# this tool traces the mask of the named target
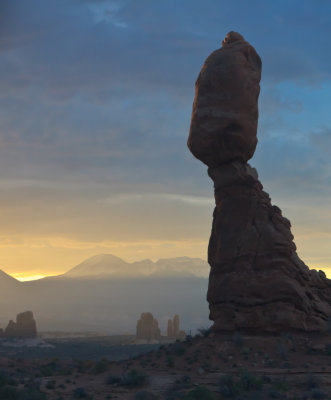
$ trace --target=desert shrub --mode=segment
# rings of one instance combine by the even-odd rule
[[[263,380],[259,377],[253,374],[248,372],[247,370],[243,370],[240,374],[238,383],[241,389],[244,391],[259,390],[263,385]]]
[[[174,365],[174,361],[172,356],[168,355],[166,358],[166,363],[167,367],[173,367]]]
[[[184,345],[182,343],[178,342],[177,342],[173,344],[172,350],[173,354],[177,356],[181,356],[185,354],[186,350]]]
[[[315,374],[311,373],[308,373],[305,382],[304,381],[306,389],[311,389],[318,388],[320,384],[320,382],[318,378]]]
[[[213,400],[215,399],[211,391],[208,389],[204,387],[197,387],[191,390],[185,395],[184,400]]]
[[[284,342],[284,340],[280,340],[277,344],[277,352],[280,359],[287,361],[288,359],[288,354],[286,346]]]
[[[15,386],[17,386],[18,383],[17,382],[13,377],[9,376],[7,372],[2,370],[0,372],[0,387],[2,387],[6,385]]]
[[[202,327],[198,329],[198,336],[207,337],[210,335],[211,331],[211,327],[205,328],[207,327]]]
[[[47,400],[46,394],[39,391],[40,390],[34,389],[19,389],[15,387],[11,386],[5,386],[0,389],[0,399],[3,400]]]
[[[192,335],[190,334],[188,334],[187,336],[186,334],[185,343],[190,344],[192,343],[193,339]]]
[[[283,379],[276,379],[272,381],[271,385],[273,390],[278,391],[284,392],[288,390],[289,388],[287,381]]]
[[[75,388],[73,392],[73,398],[76,399],[91,399],[94,397],[87,393],[86,389],[82,387],[77,387],[79,388]]]
[[[244,339],[243,335],[239,332],[238,331],[233,334],[233,343],[238,347],[242,347],[244,343]]]
[[[19,391],[16,387],[10,386],[2,386],[0,390],[0,399],[7,400],[18,400],[19,398]]]
[[[106,359],[102,359],[97,362],[96,363],[94,367],[93,372],[96,374],[100,374],[106,371],[109,367],[109,363]]]
[[[120,385],[123,386],[131,388],[136,387],[140,387],[144,385],[148,382],[148,377],[146,373],[142,371],[132,370],[127,373],[123,375]]]
[[[156,400],[159,398],[156,395],[151,392],[147,391],[140,391],[135,394],[134,400]]]
[[[54,380],[49,380],[48,382],[47,380],[45,387],[48,389],[54,389],[55,387],[55,385],[56,381]]]
[[[238,392],[238,387],[235,382],[233,376],[228,374],[229,375],[224,375],[220,377],[219,384],[219,391],[224,397],[229,398],[234,397]]]
[[[112,375],[109,375],[106,381],[106,384],[110,385],[119,384],[120,384],[122,380],[121,376],[117,375],[110,374]]]
[[[310,397],[313,399],[324,399],[326,398],[326,394],[320,389],[319,388],[316,388],[312,389],[310,393]]]

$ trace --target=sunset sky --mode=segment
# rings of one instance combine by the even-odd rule
[[[213,207],[213,188],[205,166],[191,155],[186,146],[196,77],[206,57],[218,47],[228,31],[237,30],[255,47],[263,60],[263,67],[259,105],[260,114],[257,151],[250,163],[257,168],[262,182],[274,202],[291,221],[299,255],[309,266],[326,270],[331,263],[331,2],[327,0],[202,0],[1,0],[0,8],[0,268],[18,278],[61,273],[90,256],[101,253],[112,253],[128,261],[183,256],[206,258]]]

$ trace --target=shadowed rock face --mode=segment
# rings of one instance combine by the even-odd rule
[[[17,315],[16,322],[10,320],[5,330],[3,335],[6,337],[20,337],[31,338],[37,336],[37,332],[36,323],[34,319],[32,311],[27,311]]]
[[[153,317],[152,313],[146,312],[147,313],[142,313],[140,318],[137,322],[136,335],[137,339],[140,339],[150,341],[157,340],[161,337],[160,330],[158,325],[158,321]]]
[[[210,167],[215,167],[234,160],[240,160],[245,162],[253,156],[257,142],[258,100],[260,89],[259,83],[261,78],[261,60],[253,47],[238,33],[230,32],[222,44],[222,48],[215,51],[207,58],[196,81],[196,85],[188,144],[193,155]]]
[[[207,297],[210,310],[210,319],[214,321],[214,330],[223,331],[243,330],[272,332],[288,330],[322,331],[326,329],[328,317],[331,313],[331,281],[327,279],[322,271],[310,270],[298,257],[290,228],[290,221],[283,217],[280,209],[272,205],[269,195],[264,191],[256,170],[246,162],[253,154],[256,146],[257,108],[261,63],[255,51],[238,33],[230,32],[223,44],[223,48],[211,54],[203,66],[196,84],[196,96],[194,101],[190,134],[188,145],[194,155],[209,166],[208,173],[214,182],[216,207],[214,211],[212,231],[208,251],[208,260],[211,267]],[[231,118],[241,127],[235,132],[229,133],[229,125]],[[205,109],[214,109],[215,113],[205,113],[205,117],[201,119],[201,111]],[[252,58],[244,56],[245,51]],[[215,108],[215,98],[219,99]]]

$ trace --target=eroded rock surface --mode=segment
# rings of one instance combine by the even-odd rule
[[[208,57],[197,80],[188,145],[193,155],[209,166],[208,173],[214,182],[216,207],[214,211],[212,231],[208,251],[208,260],[211,267],[207,297],[210,309],[210,319],[214,321],[213,329],[219,331],[231,331],[238,330],[275,332],[288,330],[321,331],[326,330],[328,318],[331,313],[331,282],[322,271],[311,270],[298,258],[289,220],[283,217],[280,209],[272,205],[269,195],[264,191],[256,170],[246,163],[253,155],[257,141],[256,135],[258,112],[257,105],[261,66],[261,61],[254,49],[237,33],[229,32],[221,50],[217,50]]]
[[[241,160],[245,162],[253,156],[257,142],[258,100],[260,89],[259,83],[261,78],[261,59],[252,46],[238,33],[230,32],[224,41],[221,48],[213,52],[206,60],[196,81],[195,96],[192,114],[188,145],[193,155],[210,167],[215,167],[234,160]]]

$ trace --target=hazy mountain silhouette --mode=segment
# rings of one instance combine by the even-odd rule
[[[100,254],[87,259],[82,262],[61,276],[66,278],[99,277],[109,276],[118,277],[167,276],[187,276],[191,275],[201,277],[207,277],[209,272],[209,266],[207,262],[201,259],[197,258],[182,257],[166,259],[161,259],[156,262],[147,259],[131,263],[129,263],[111,254]]]
[[[168,319],[176,313],[180,314],[182,327],[187,330],[193,330],[208,323],[208,306],[206,301],[208,264],[204,260],[186,257],[160,260],[154,263],[150,260],[128,263],[113,255],[103,254],[89,258],[62,275],[28,282],[20,282],[4,273],[0,274],[0,328],[4,326],[12,316],[26,309],[33,310],[39,330],[96,330],[108,333],[134,333],[137,320],[142,312],[151,311],[159,321],[161,331],[165,332]]]

